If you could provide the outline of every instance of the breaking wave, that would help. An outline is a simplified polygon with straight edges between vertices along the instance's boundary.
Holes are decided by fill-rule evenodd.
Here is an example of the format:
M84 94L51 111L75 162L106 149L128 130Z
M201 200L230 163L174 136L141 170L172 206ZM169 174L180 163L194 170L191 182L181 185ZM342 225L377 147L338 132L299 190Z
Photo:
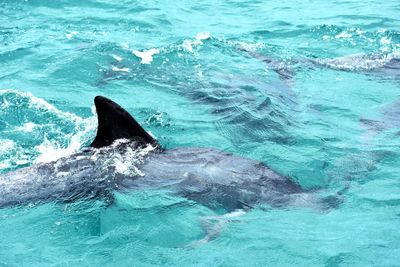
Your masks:
M11 89L0 90L0 129L2 133L0 140L0 164L2 171L6 171L35 163L53 161L77 151L86 143L93 134L97 123L95 117L83 118L72 113L62 111L43 99L36 97L29 93Z

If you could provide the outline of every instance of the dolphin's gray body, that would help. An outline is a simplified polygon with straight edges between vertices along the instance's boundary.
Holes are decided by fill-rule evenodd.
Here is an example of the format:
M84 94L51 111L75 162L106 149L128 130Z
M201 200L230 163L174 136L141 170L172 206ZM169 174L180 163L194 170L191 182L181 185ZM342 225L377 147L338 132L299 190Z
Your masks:
M400 100L396 100L396 101L389 103L378 109L379 114L381 118L375 119L364 118L360 119L361 124L368 130L364 137L364 138L368 140L372 137L381 132L387 130L396 129L400 129Z
M296 65L314 68L316 67L332 69L340 71L347 71L362 72L368 74L376 74L383 78L387 79L400 80L400 57L397 55L390 55L386 53L378 54L354 54L346 56L333 58L300 58L292 60L286 63L279 60L268 57L256 52L251 51L241 48L240 50L245 52L251 56L260 60L266 63L268 67L276 72L283 81L292 81L294 74L292 67Z
M181 148L162 150L156 142L127 112L114 102L103 97L96 97L95 102L99 120L98 133L90 149L53 162L20 169L0 176L0 207L55 200L72 201L78 198L109 197L114 190L129 190L162 189L198 202L214 209L224 209L228 211L240 208L246 208L261 204L277 207L292 205L327 208L331 203L329 198L321 199L310 193L306 192L294 181L275 172L262 163L210 148Z

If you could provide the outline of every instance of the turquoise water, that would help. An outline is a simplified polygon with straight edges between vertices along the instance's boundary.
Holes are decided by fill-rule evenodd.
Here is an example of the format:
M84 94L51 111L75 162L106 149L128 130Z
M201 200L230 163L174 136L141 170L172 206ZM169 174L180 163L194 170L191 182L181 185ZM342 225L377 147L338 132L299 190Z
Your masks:
M397 266L400 253L400 166L400 31L400 4L397 0L379 1L227 1L223 3L179 1L76 1L2 0L0 6L0 170L5 172L41 162L51 161L79 150L90 143L95 134L96 120L93 109L93 97L100 94L109 97L124 106L167 148L183 146L214 147L262 161L278 172L291 177L307 189L321 188L328 193L343 191L344 202L337 208L324 212L303 208L255 209L242 216L226 221L221 233L212 241L196 247L186 245L203 237L202 218L216 216L215 212L193 202L160 192L115 193L116 202L108 208L100 201L80 201L64 204L59 203L29 204L20 207L0 209L0 266L288 266L292 265L347 266Z

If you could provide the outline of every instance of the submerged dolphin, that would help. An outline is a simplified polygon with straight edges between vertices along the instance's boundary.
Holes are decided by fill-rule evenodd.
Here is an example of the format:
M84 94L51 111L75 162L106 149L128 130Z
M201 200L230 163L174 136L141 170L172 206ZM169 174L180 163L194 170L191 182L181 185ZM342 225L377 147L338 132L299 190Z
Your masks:
M72 201L77 198L110 197L114 190L128 190L161 189L198 202L214 209L223 209L227 211L252 207L261 204L277 207L292 205L299 206L307 206L324 209L335 205L336 197L320 197L304 190L294 181L275 172L262 163L210 148L179 148L163 150L154 138L143 129L129 113L113 101L98 95L94 100L98 117L98 128L96 136L90 147L81 152L56 161L19 169L15 171L0 175L0 207L47 201Z
M242 48L238 49L244 52L251 56L264 62L269 68L277 73L281 80L289 82L293 81L294 75L293 66L299 65L298 66L314 68L326 68L341 71L356 72L360 72L368 74L375 74L386 79L392 79L396 81L400 80L400 58L398 54L390 54L386 53L374 54L353 54L345 56L333 58L304 58L292 59L287 62L269 57L259 53Z

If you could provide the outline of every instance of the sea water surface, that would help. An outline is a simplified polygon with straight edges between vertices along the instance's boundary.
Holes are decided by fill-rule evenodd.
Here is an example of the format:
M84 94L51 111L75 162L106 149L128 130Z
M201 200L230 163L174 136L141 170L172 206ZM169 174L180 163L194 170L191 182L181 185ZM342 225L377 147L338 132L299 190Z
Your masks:
M24 0L1 0L0 5L0 172L6 172L38 163L52 161L80 150L91 143L96 131L96 118L93 108L93 96L104 95L118 102L130 112L167 148L186 146L214 147L263 162L278 172L291 177L306 189L320 189L329 194L342 192L343 202L339 207L324 212L306 208L254 209L241 216L223 220L223 227L215 239L197 246L187 246L205 236L202 220L219 214L199 204L161 192L115 193L115 202L108 206L101 200L83 200L66 203L31 203L18 207L0 209L0 266L349 266L399 266L400 247L400 4L398 0L216 1L198 1Z

